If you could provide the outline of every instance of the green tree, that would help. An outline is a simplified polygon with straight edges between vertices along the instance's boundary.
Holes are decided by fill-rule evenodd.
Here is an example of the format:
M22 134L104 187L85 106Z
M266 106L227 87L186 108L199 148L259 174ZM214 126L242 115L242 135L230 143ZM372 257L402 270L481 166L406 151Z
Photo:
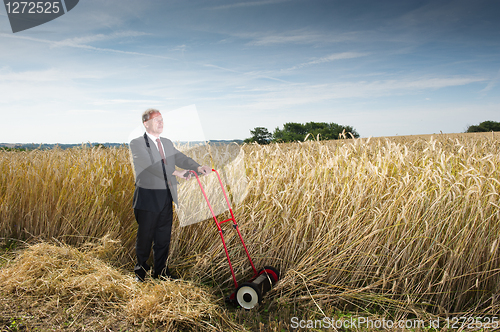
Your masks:
M299 140L303 140L307 133L306 129L303 124L297 123L285 123L282 131L277 127L274 132L272 136L273 136L273 141L278 142L290 142Z
M249 130L252 135L252 137L244 140L245 143L249 143L256 142L259 144L269 144L272 138L272 134L264 127L257 127L253 129L255 130Z
M500 122L492 121L486 121L482 122L478 125L474 125L468 126L468 127L466 132L470 133L471 132L485 132L496 131L500 131Z
M315 122L309 122L305 124L295 123L286 123L282 129L276 128L273 134L273 141L278 142L282 142L303 141L308 134L310 134L310 139L315 139L319 136L320 140L342 139L341 134L345 132L347 138L352 137L347 133L351 133L353 137L357 138L359 135L355 129L351 126L343 126L335 123Z

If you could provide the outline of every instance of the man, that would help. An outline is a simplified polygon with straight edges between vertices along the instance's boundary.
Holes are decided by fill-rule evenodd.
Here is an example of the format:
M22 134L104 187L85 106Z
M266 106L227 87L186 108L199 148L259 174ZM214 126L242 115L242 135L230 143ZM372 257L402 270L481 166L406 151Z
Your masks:
M201 166L192 159L177 150L169 139L159 136L163 131L163 119L161 113L155 109L147 109L141 117L147 133L142 136L130 141L130 148L136 180L133 201L134 212L138 225L136 248L137 263L134 269L137 281L144 281L147 272L150 268L146 262L149 258L152 244L153 244L154 265L153 278L166 277L175 278L170 272L166 264L170 243L173 214L172 202L177 203L177 186L176 176L185 179L189 179L191 173L187 170L194 170L204 175L209 174L212 170L207 166ZM175 169L175 165L186 170L180 171Z

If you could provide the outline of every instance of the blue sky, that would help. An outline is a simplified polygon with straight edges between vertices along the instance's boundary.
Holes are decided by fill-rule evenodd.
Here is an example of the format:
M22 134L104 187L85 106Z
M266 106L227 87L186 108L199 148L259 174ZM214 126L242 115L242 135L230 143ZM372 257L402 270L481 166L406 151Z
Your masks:
M157 108L189 127L202 128L205 139L242 139L250 136L250 129L260 126L273 130L287 122L333 122L354 127L362 137L463 132L467 126L487 120L500 121L500 1L342 1L326 0L184 1L81 0L73 10L49 23L13 34L4 7L0 8L0 142L41 143L125 142L140 123L140 115L146 108Z

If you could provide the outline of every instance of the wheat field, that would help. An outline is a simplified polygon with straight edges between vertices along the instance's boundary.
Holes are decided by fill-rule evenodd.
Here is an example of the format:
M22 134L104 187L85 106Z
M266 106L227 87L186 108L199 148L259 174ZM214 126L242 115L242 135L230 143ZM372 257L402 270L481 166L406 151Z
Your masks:
M499 314L500 274L499 242L500 232L500 141L497 133L473 134L303 142L265 145L244 145L244 167L248 180L248 191L242 202L234 207L235 216L256 266L272 265L280 270L282 278L257 311L266 316L265 324L249 324L244 316L257 315L226 307L222 299L231 292L232 282L223 248L212 220L184 227L174 227L169 265L189 284L183 297L195 307L171 306L179 311L172 315L162 314L158 304L147 310L131 310L131 306L149 299L131 283L136 225L131 205L134 181L127 148L80 148L61 150L18 152L0 151L0 236L7 242L16 239L24 241L15 252L7 251L1 256L0 289L4 303L14 295L53 304L56 298L68 305L81 301L71 326L80 327L87 312L119 312L128 329L166 326L197 330L289 329L289 315L319 318L347 312L393 317L447 317L451 315L495 316ZM89 299L92 290L60 284L47 293L41 285L27 287L11 269L40 264L51 258L34 259L37 246L79 251L73 255L97 259L117 274L112 281L128 291ZM252 275L251 269L231 228L225 232L239 281ZM211 147L211 162L215 165L234 151L226 146ZM43 279L49 273L63 274L64 266L56 265L36 278ZM178 288L175 282L147 287L163 287L165 294ZM205 151L192 149L193 157L198 160L209 157ZM0 317L5 323L12 322L11 311ZM113 242L112 249L89 250ZM159 303L168 304L173 299L165 295ZM30 263L23 262L28 252L32 252ZM74 297L62 296L61 292L70 292ZM29 273L27 269L23 277L32 280Z

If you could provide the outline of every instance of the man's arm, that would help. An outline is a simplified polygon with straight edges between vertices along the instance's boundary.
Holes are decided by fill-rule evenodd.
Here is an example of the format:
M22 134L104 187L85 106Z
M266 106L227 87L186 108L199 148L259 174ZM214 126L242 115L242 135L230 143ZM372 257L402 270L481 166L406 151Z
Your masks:
M202 166L200 165L191 158L185 155L174 147L176 166L180 167L184 169L197 171L197 172L202 174L205 175L209 174L211 172L211 168L207 166ZM174 175L183 177L185 173L186 172L180 172L177 174L174 173Z
M167 155L168 160L173 157L175 166L182 168L186 170L191 170L196 171L205 175L209 174L211 172L211 168L207 166L201 166L195 161L178 150L174 147L172 142L168 139L162 137L162 142ZM174 170L171 174L181 178L183 178L187 171L180 171Z
M174 147L173 150L174 148L175 165L184 169L193 170L197 170L200 165L195 161L178 150Z

